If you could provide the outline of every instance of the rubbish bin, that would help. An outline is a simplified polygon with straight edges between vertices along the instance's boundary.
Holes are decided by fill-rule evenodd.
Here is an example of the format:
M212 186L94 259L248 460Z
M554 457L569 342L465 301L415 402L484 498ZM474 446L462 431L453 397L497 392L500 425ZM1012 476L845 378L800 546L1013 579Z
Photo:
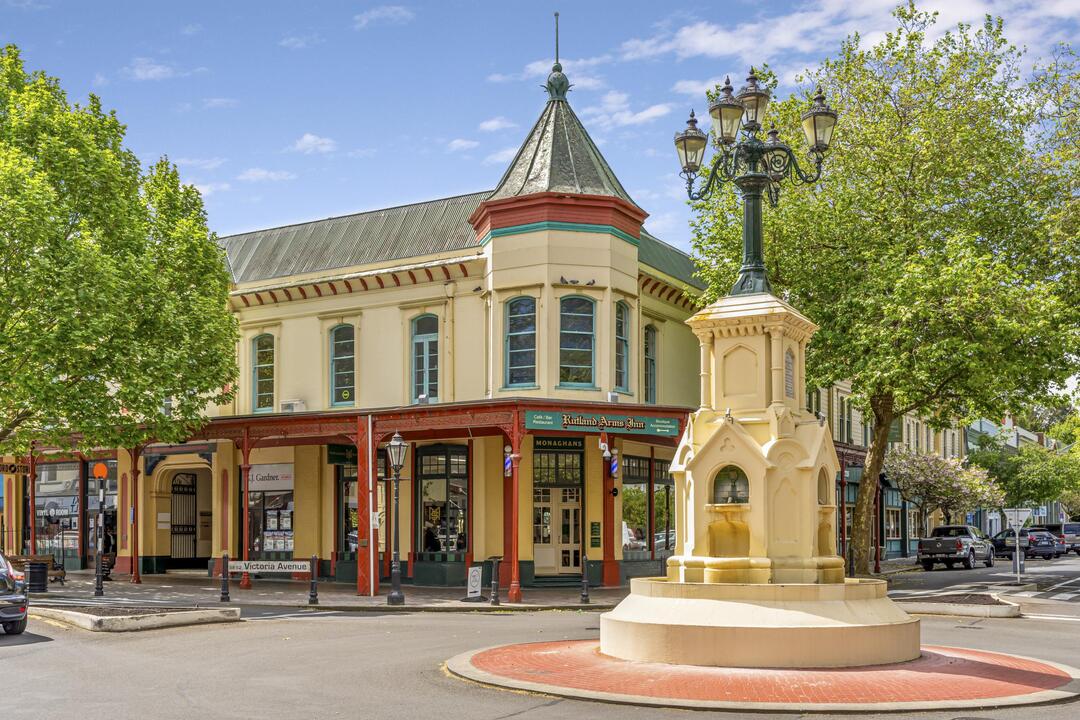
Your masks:
M41 562L29 562L27 565L27 588L32 593L48 592L48 564Z
M1016 572L1021 573L1025 572L1025 552L1013 552L1012 563L1012 572Z

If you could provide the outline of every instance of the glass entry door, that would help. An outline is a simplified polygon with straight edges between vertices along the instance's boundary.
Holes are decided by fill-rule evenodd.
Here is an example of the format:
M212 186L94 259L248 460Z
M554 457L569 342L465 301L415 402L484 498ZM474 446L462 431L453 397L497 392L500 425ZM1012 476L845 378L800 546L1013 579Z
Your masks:
M580 540L581 536L580 515L580 488L559 488L558 516L560 520L557 553L559 573L580 574L581 569L580 560Z

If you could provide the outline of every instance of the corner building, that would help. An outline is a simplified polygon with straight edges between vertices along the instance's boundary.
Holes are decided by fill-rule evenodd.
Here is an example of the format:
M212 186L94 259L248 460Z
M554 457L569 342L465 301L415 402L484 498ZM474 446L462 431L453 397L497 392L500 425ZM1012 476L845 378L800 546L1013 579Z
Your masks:
M673 485L667 468L689 411L698 404L698 342L685 324L701 287L689 257L642 230L647 213L630 198L566 100L568 81L557 64L547 81L548 103L495 190L221 238L235 282L230 301L240 325L238 394L233 405L211 409L212 420L188 443L98 454L112 460L118 569L157 572L184 565L219 571L220 555L241 556L244 538L243 485L247 482L250 559L320 558L320 573L371 594L389 574L393 492L383 447L395 431L410 443L401 483L400 530L404 580L423 585L464 585L467 567L501 555L501 585L519 599L521 587L579 583L583 566L593 585L618 585L630 576L659 574L674 546ZM52 552L58 536L70 563L93 566L87 526L87 458L35 457L35 505L45 511L32 532L37 549ZM72 496L58 503L82 516L66 533L45 508L50 489L40 483L62 459ZM7 527L25 526L26 509L7 505ZM601 441L614 451L615 462L604 457Z

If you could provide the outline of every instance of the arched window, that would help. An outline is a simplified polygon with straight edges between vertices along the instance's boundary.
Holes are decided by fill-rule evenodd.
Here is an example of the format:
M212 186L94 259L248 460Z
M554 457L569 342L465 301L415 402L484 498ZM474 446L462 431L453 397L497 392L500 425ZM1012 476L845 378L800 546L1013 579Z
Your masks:
M713 481L713 504L749 503L749 485L747 477L741 469L733 465L729 465L720 469L715 475Z
M629 392L629 352L630 316L628 304L620 301L615 305L615 389L624 392Z
M269 334L262 334L252 339L252 406L254 412L272 412L274 408L274 393L275 353L273 336Z
M438 335L439 327L438 318L433 315L421 315L412 321L412 398L415 402L423 396L433 402L438 400L438 380L439 350Z
M655 404L657 400L657 331L654 325L647 325L644 331L644 398L646 403Z
M330 330L330 389L332 405L353 405L355 400L355 329L352 325L339 325Z
M536 382L536 300L531 297L520 297L507 302L505 363L506 367L505 386L512 387L533 386Z
M560 302L560 324L559 383L564 386L579 387L594 387L594 345L595 305L591 299L578 296L564 297Z

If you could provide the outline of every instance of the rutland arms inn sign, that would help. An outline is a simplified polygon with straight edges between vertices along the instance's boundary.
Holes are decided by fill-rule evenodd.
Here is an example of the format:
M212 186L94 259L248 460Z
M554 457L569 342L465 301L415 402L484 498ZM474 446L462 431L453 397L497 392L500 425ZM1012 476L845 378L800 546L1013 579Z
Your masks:
M680 435L679 419L653 417L569 412L564 413L541 411L526 411L525 428L533 430L554 430L588 432L601 432L676 437Z

